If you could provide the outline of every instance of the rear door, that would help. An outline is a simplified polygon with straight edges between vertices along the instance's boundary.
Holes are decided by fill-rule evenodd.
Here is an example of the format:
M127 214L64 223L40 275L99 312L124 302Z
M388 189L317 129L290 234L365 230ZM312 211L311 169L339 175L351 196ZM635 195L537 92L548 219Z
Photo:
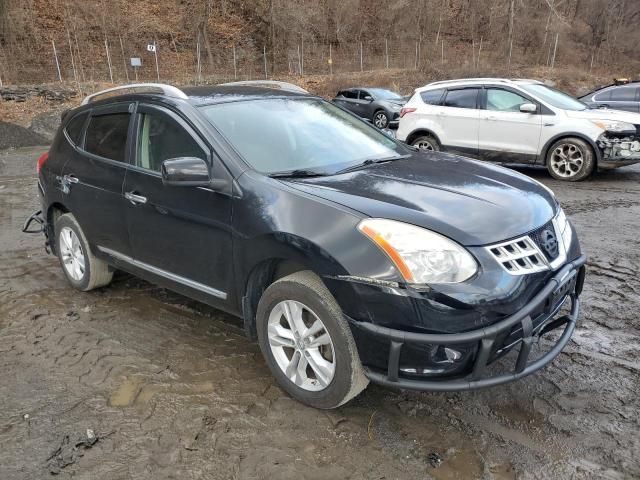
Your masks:
M479 87L465 87L448 89L442 101L442 105L437 110L437 114L441 118L446 137L441 140L446 150L456 151L466 155L477 156L478 150L479 115Z
M609 101L608 102L610 108L634 112L639 112L638 89L636 86L621 86L612 88Z
M132 103L119 103L92 109L85 132L77 141L77 148L65 166L60 180L65 197L65 203L76 218L92 246L101 246L127 253L130 252L127 229L123 219L125 206L122 191L125 175L131 138L132 123L130 110L134 107Z
M482 101L484 108L480 113L479 136L479 153L481 158L490 161L525 163L534 163L537 157L542 127L542 118L539 105L537 113L525 113L520 111L520 105L527 103L537 103L513 90L499 87L485 87Z
M181 186L164 186L160 171L163 160L181 157L198 157L208 162L216 179L229 174L210 148L189 123L176 113L163 107L148 105L139 105L136 116L136 143L125 182L124 193L127 200L125 212L135 266L171 283L173 287L177 285L201 292L224 303L230 290L232 271L231 231L230 227L232 200L231 192L219 192L203 187Z
M347 90L344 90L339 93L334 102L344 108L352 112L357 114L359 108L358 99L358 90L351 89Z

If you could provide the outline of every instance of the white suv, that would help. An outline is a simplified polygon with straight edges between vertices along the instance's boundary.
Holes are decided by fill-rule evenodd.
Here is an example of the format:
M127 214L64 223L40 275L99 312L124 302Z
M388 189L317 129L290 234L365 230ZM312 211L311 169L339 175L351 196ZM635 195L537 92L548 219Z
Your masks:
M640 114L604 109L593 109L568 95L534 80L514 80L481 78L436 82L418 89L402 110L396 138L422 149L450 151L473 157L502 163L535 164L546 165L553 178L571 181L583 180L596 169L608 169L640 162Z

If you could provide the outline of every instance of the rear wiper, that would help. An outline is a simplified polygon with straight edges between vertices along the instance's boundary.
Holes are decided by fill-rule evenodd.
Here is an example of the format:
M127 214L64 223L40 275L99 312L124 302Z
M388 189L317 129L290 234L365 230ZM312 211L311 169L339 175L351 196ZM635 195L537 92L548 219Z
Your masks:
M324 176L328 173L321 172L314 170L298 169L294 169L296 170L278 172L272 173L267 176L274 178L298 178L309 177Z
M337 171L335 174L339 174L351 172L370 165L375 164L384 163L400 159L408 158L410 155L403 155L401 156L397 156L389 157L374 159L367 159L362 162L345 168Z

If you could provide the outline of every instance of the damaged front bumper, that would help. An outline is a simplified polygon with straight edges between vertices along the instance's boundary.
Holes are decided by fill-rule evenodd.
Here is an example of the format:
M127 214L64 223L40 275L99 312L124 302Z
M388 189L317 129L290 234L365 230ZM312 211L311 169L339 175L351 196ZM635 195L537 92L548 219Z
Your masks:
M551 362L563 349L569 341L575 328L580 306L579 297L584 282L586 257L583 255L561 268L531 300L515 313L489 326L461 333L441 334L419 333L393 329L349 318L352 330L371 336L388 343L388 356L386 370L365 365L365 374L372 382L388 386L423 391L461 391L488 387L511 382L535 372ZM456 362L461 367L439 376L433 376L431 372L409 367L403 360L403 350L417 348L427 351L441 351L443 362L453 366ZM538 359L529 363L529 357L533 343L547 332L563 327L562 334L553 347ZM512 372L492 375L487 368L489 364L519 345L519 351ZM571 303L570 313L556 318L558 312L568 299Z
M613 136L607 133L602 133L596 142L601 154L601 160L597 166L601 169L608 169L638 163L640 162L640 136L636 135L620 136Z

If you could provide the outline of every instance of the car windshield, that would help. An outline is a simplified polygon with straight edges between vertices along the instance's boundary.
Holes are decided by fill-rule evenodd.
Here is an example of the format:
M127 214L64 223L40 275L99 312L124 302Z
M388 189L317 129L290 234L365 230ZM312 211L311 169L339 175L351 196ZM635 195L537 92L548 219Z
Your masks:
M270 174L295 171L313 171L323 174L331 174L348 167L368 160L400 158L408 152L407 148L345 111L321 99L294 99L270 99L232 102L202 107L206 117L226 138L250 166L261 173Z
M554 107L565 110L580 111L588 109L588 106L582 102L559 90L551 88L547 86L539 84L528 84L526 85L521 85L522 89Z
M376 88L368 89L377 99L384 100L402 100L403 98L402 96L394 92L389 90Z

